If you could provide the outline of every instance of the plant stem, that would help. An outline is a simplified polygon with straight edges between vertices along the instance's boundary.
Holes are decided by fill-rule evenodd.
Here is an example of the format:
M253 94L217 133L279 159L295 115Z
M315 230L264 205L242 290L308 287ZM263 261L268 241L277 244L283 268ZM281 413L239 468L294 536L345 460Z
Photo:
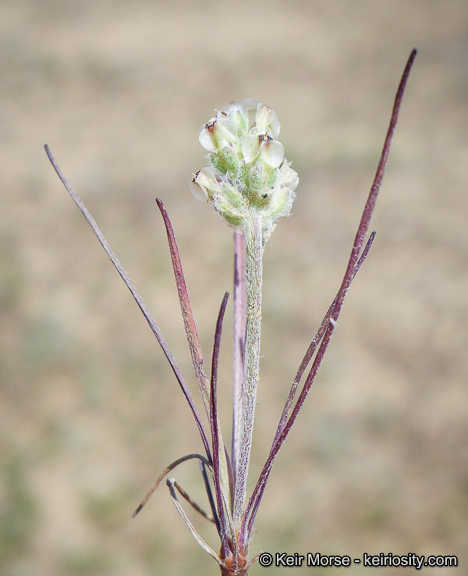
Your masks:
M246 285L246 247L245 236L240 232L234 232L234 305L234 338L233 361L233 411L232 434L232 450L231 457L233 476L233 481L235 486L237 475L237 470L241 440L242 421L245 375L245 347L246 325L246 308L247 304Z
M246 492L246 486L252 439L259 374L261 328L261 315L263 268L263 254L264 250L261 223L261 218L257 212L252 211L249 223L245 228L246 244L247 249L246 258L247 302L246 333L245 366L246 373L243 396L242 423L234 499L233 513L234 523L237 526L241 518Z

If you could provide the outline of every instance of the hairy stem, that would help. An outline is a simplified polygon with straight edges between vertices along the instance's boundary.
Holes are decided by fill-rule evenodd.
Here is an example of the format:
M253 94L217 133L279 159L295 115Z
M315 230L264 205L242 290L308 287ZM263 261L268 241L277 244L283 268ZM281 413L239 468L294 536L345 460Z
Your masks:
M233 514L235 526L240 521L246 493L246 484L250 457L259 373L261 330L261 313L263 269L263 255L264 249L260 216L254 211L245 232L247 249L246 262L247 301L246 336L245 366L246 370L243 399L241 440L240 444L234 500Z
M234 269L234 338L233 361L233 411L232 434L232 450L231 455L233 475L233 482L236 483L240 446L241 442L242 416L244 397L245 369L245 343L246 321L246 303L247 299L246 290L246 247L245 238L243 234L239 232L234 232L234 252L235 256Z

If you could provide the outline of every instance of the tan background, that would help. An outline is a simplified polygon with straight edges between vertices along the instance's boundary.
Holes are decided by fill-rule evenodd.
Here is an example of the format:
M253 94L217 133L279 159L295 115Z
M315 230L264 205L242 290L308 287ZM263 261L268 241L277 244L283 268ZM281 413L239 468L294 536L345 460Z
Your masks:
M374 223L378 236L369 258L351 290L335 338L305 410L276 465L259 515L252 550L349 554L380 553L457 554L466 567L468 520L467 393L468 295L468 3L464 0L199 1L104 1L2 0L0 7L0 315L0 576L160 575L217 574L216 566L194 543L162 487L138 519L129 516L160 470L172 459L202 448L183 398L138 310L48 163L42 145L48 142L70 180L85 200L150 307L189 380L193 382L162 224L153 197L162 197L174 222L203 345L209 358L215 317L223 292L231 287L231 233L208 207L193 200L186 187L192 172L205 165L197 131L220 106L253 96L276 109L282 125L281 139L301 178L293 217L281 222L266 251L263 361L251 479L255 480L269 445L290 381L310 339L339 284L384 137L396 86L411 48L419 48ZM225 328L222 415L226 436L230 426L230 323ZM189 492L203 500L197 465L187 463L176 475ZM404 569L373 569L376 576L414 573ZM441 575L467 572L463 567L420 572ZM198 525L212 545L218 546L212 530ZM347 574L364 574L363 568L349 568ZM314 569L316 576L339 571ZM257 565L251 575L267 573Z

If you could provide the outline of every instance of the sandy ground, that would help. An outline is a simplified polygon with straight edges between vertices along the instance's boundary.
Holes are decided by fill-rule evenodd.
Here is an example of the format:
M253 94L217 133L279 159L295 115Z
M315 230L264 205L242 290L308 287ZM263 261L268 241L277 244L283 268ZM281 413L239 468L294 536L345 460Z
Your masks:
M216 565L194 543L162 487L136 521L129 516L161 469L182 454L202 450L185 402L137 308L50 167L42 147L47 141L73 185L82 195L150 307L189 380L193 381L163 229L153 198L162 198L174 222L204 349L208 357L217 309L232 276L231 233L209 207L193 200L186 186L193 172L205 165L197 131L218 107L245 97L255 97L276 109L282 125L281 140L301 179L293 216L280 224L266 251L263 359L252 467L252 483L260 469L296 367L339 284L379 154L400 74L413 45L420 51L412 74L374 223L378 236L369 258L353 286L327 358L308 403L274 470L258 519L252 550L349 554L458 554L461 568L420 571L440 575L466 572L468 519L468 355L468 5L465 0L245 1L52 1L1 0L0 7L0 315L0 576L162 575L217 574ZM224 338L221 416L228 436L230 416L230 323ZM176 476L191 494L203 498L197 466L186 464ZM412 574L402 569L374 568L373 575ZM212 546L218 546L212 529L196 523ZM314 569L314 574L336 574L338 569ZM350 567L346 574L362 574L364 569ZM265 573L258 565L250 574Z

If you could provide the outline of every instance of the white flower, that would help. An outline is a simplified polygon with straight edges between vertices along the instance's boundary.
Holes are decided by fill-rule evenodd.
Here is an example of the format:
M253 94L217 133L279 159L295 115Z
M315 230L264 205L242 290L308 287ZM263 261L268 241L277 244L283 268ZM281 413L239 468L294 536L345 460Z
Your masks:
M221 192L219 185L213 172L209 167L205 167L192 176L192 181L189 185L190 190L196 199L202 201L206 201L211 198L214 192Z
M257 106L255 118L255 124L253 127L252 132L257 134L271 132L275 139L277 138L280 132L280 125L275 111L259 102Z
M217 114L216 119L232 134L239 138L243 136L247 131L249 127L248 116L243 105L235 103L222 108Z
M299 178L297 172L290 167L292 163L285 161L282 164L279 169L280 175L280 183L282 187L286 187L293 191L297 188L299 182Z
M273 168L278 168L282 163L284 156L284 148L282 144L267 134L261 134L257 135L247 135L242 146L242 153L246 163L251 163L258 157L269 166Z
M236 141L236 136L227 129L225 122L221 122L216 118L212 118L208 123L202 126L199 136L199 142L207 151L214 153L220 148L233 145Z

